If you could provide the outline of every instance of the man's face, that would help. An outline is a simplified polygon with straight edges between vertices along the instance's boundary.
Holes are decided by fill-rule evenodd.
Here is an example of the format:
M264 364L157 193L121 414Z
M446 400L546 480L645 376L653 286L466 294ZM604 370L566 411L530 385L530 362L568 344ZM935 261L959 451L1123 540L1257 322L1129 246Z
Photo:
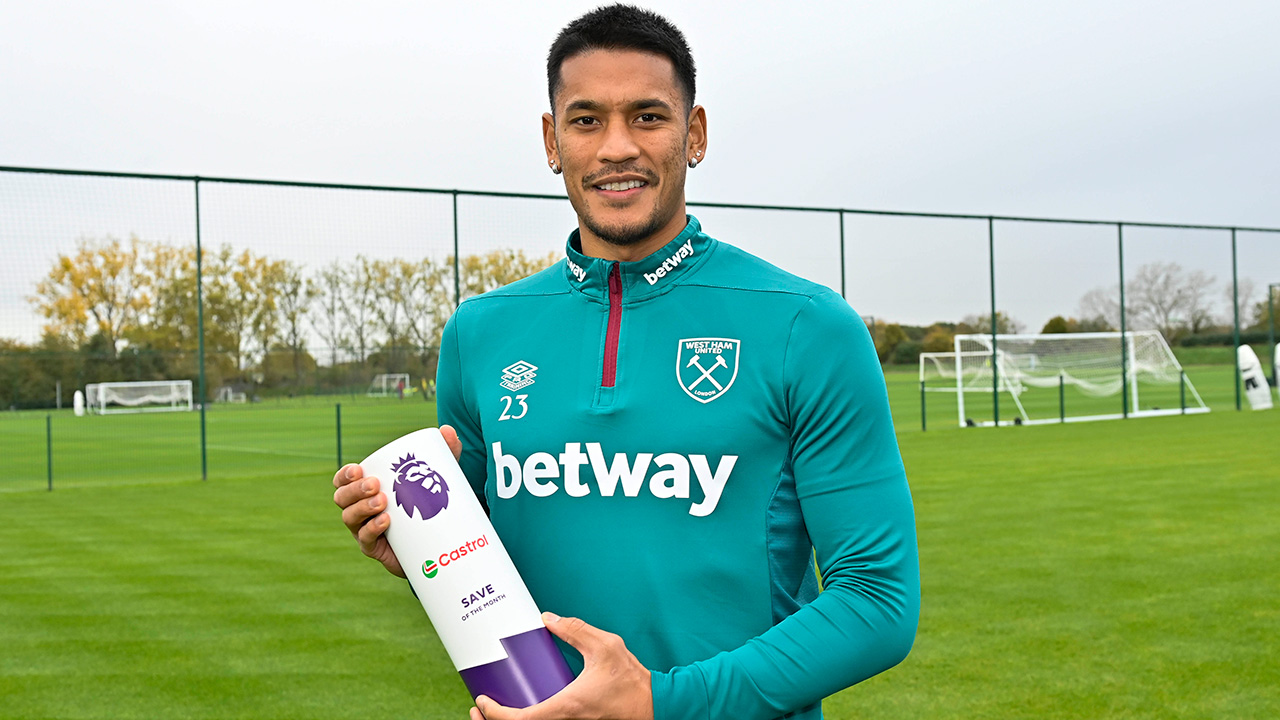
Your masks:
M659 54L627 50L596 50L567 58L560 68L562 84L555 100L555 115L544 115L544 135L549 160L556 160L562 168L568 196L579 218L585 244L597 238L611 245L652 251L677 235L685 226L684 182L689 158L705 146L705 114L700 106L689 114L671 62Z

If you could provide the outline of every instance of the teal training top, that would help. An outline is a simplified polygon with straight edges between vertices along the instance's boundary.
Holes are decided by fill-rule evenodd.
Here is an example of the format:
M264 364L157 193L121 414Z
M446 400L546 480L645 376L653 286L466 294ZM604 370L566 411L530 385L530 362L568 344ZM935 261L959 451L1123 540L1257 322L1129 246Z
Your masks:
M637 263L608 261L582 255L576 231L568 240L567 257L541 273L463 302L444 330L437 379L439 420L456 427L464 447L461 464L539 607L617 633L651 674L656 720L821 718L821 699L898 664L912 646L919 613L918 561L912 503L892 424L883 375L865 325L840 296L704 234L692 216L685 230L666 246ZM582 669L581 656L562 645L575 672ZM814 558L825 588L819 593Z

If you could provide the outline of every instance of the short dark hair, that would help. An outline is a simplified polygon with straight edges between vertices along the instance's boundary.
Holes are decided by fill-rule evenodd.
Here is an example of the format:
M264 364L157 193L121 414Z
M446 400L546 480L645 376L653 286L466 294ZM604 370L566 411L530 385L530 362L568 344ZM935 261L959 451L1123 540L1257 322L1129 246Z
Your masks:
M693 107L695 91L695 65L684 35L667 19L653 12L625 4L615 4L598 8L569 23L560 33L552 44L547 61L548 88L552 111L555 112L555 97L562 85L561 66L567 58L594 50L632 50L648 52L664 56L673 63L676 79L683 92L687 111Z

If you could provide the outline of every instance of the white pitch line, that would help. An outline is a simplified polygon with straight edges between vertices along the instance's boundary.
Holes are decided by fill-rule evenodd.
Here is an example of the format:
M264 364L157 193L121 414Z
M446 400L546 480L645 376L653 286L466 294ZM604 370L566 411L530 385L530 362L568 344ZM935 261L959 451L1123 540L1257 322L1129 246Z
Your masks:
M206 447L212 450L249 453L267 455L276 455L305 458L310 459L333 459L333 455L322 455L279 450L268 450L257 448L248 448L244 447L213 445L211 444Z
M122 487L186 484L198 484L202 481L198 478L183 478L128 481L114 481L99 483L87 483L72 481L58 481L55 477L54 490L85 489L112 489ZM1 493L47 492L46 480L41 480L39 487L23 488L0 488Z

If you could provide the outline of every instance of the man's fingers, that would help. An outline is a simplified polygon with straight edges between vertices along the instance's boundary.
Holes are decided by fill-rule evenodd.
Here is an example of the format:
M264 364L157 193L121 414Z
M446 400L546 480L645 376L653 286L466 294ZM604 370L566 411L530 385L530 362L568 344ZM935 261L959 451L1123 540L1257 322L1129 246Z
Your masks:
M553 613L545 612L542 617L545 626L555 635L579 651L585 658L616 645L626 648L619 636L599 629L578 618L561 618Z
M362 477L363 472L361 467L357 464L352 463L346 465L339 469L335 475L333 480L335 488L340 488Z
M353 534L359 531L368 523L370 519L387 510L387 500L386 495L380 493L371 497L354 502L343 509L342 514L342 519L344 523Z
M354 481L335 490L334 497L334 503L344 510L363 499L375 496L380 491L380 481L375 477L368 477L358 482Z
M442 436L446 441L456 460L460 460L462 449L462 444L455 429L451 426L442 424L439 428Z
M384 512L363 523L355 534L363 553L371 557L376 557L374 550L389 525L389 515Z
M476 714L481 716L481 720L525 720L536 716L525 710L503 706L484 695L476 697ZM532 708L540 707L536 705Z

